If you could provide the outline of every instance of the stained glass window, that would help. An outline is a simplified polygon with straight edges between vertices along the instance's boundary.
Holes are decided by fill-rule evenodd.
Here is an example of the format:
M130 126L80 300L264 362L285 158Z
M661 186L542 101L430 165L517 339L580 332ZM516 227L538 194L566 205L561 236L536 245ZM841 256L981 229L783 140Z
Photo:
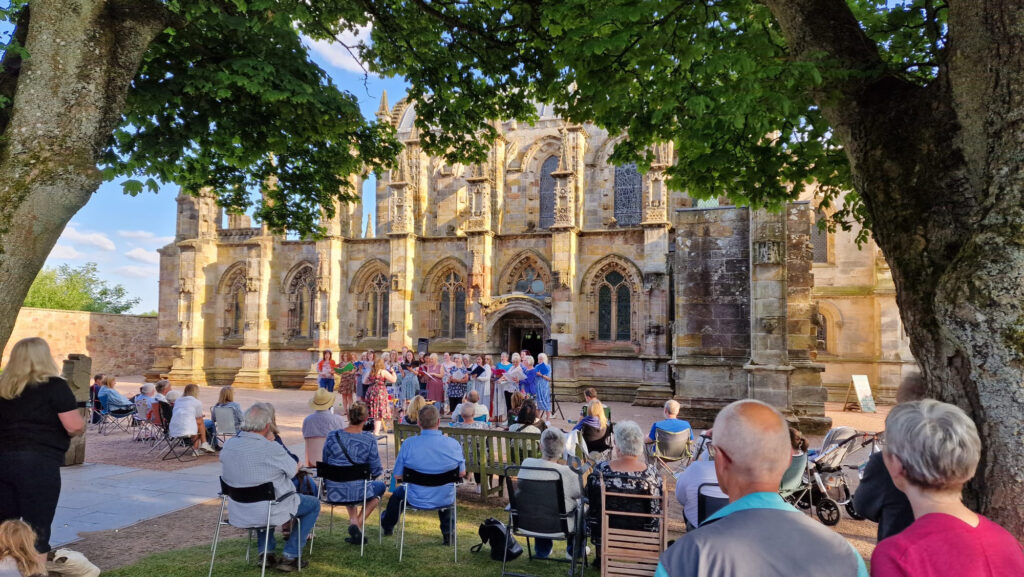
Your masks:
M368 292L369 322L369 335L373 337L383 337L387 335L387 331L389 310L388 306L389 296L389 285L387 277L384 273L379 272L370 280Z
M555 179L550 175L558 168L559 158L556 156L551 156L545 160L542 166L540 175L539 208L539 229L549 229L554 223L555 195Z
M623 274L618 271L612 270L604 276L598 289L598 305L597 309L598 323L597 339L604 341L631 341L631 290Z
M635 163L615 167L614 192L614 216L619 226L636 226L641 222L642 177L638 171Z
M443 338L466 338L466 290L461 277L455 271L445 274L440 293L440 319L439 336Z
M819 228L818 223L828 218L823 211L819 209L815 215L815 223L811 226L810 241L813 246L813 254L812 263L828 263L828 238L829 234L827 230L823 230Z
M527 266L520 274L514 284L514 291L530 294L543 295L546 288L544 283L533 266Z

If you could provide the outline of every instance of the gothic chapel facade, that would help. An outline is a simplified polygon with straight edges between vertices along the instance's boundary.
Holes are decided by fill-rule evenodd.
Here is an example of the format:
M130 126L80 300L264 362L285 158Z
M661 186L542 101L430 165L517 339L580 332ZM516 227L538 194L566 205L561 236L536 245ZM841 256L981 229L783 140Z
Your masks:
M554 364L557 394L573 399L587 386L597 386L603 398L654 404L675 396L697 418L736 398L758 396L807 421L823 422L825 393L814 357L817 311L812 301L811 207L797 202L778 215L731 206L698 206L683 194L667 192L663 172L674 160L671 144L658 146L652 169L643 175L633 165L615 166L607 162L617 139L592 125L570 125L539 106L540 119L533 125L505 121L486 163L455 167L422 152L414 125L415 104L401 100L392 110L385 97L378 115L395 126L405 147L394 169L379 176L376 191L376 221L361 229L362 203L341 204L321 240L289 240L252 225L244 214L223 217L211 197L179 196L176 241L161 250L160 343L151 376L163 375L175 382L248 387L295 386L316 383L311 367L321 350L358 351L414 347L418 337L430 338L430 352L496 353L524 349L539 350L544 339L557 339L560 353Z

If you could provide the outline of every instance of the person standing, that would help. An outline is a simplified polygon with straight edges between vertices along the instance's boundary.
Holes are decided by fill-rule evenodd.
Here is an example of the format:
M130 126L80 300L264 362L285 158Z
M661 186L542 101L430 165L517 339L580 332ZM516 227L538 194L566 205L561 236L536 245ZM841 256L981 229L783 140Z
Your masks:
M385 362L384 358L378 358L374 363L370 375L367 380L366 403L369 407L370 416L373 420L374 435L379 435L384 426L384 420L389 418L389 411L387 385L395 383L397 379L396 375L385 368Z
M36 533L35 547L42 563L50 549L49 540L52 523L61 488L60 468L70 444L70 437L84 434L86 425L78 410L77 402L66 381L61 378L46 341L37 337L30 337L17 342L11 350L10 359L0 375L0 485L0 521L20 518L27 522Z
M548 363L548 356L544 353L538 355L538 363L534 370L534 386L541 420L547 421L551 418L552 404L552 388L553 384L551 374L551 369Z
M455 408L462 400L466 395L468 383L470 377L468 370L464 367L463 355L453 355L454 366L448 371L447 378L446 394L449 404L449 412L455 417L454 412Z
M332 357L332 353L329 349L322 352L322 359L317 363L318 381L319 387L325 389L333 394L335 385L335 371L337 364Z

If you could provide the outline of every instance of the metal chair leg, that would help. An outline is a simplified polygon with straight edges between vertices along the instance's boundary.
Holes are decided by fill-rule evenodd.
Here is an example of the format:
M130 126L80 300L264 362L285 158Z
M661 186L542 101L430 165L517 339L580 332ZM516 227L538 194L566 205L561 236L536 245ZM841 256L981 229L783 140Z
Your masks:
M297 564L299 573L302 571L302 551L304 547L305 543L299 543L298 550ZM295 523L299 532L298 531L299 540L302 540L301 519L295 516Z
M361 513L360 548L360 557L362 557L364 553L365 535L366 502L367 481L364 479L363 497L363 501Z
M404 548L405 521L407 506L407 500L408 490L408 488L403 496L402 508L401 512L402 520L402 526L400 542L400 551L399 562L401 562Z
M454 554L454 561L457 565L458 560L457 555L458 548L457 547L457 499L453 503L453 513L451 530L452 532L452 538Z
M271 506L268 506L268 514L267 523L265 531L264 546L263 554L261 555L262 559L261 563L262 567L261 573L261 577L265 577L267 559L270 552L268 551L271 526Z
M213 542L211 548L212 550L210 567L208 577L212 577L212 573L213 569L221 525L223 522L224 512L226 504L226 500L222 496L222 504Z

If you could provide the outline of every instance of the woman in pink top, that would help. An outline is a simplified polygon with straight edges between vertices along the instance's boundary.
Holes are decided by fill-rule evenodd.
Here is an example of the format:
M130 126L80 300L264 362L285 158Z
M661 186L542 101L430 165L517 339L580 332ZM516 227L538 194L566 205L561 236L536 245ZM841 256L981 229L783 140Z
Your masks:
M871 560L872 577L934 577L945 576L968 577L997 577L1024 574L1024 552L1015 538L1000 526L968 509L961 501L962 486L974 476L980 457L981 444L974 422L959 407L929 399L896 405L886 419L886 444L883 460L897 488L906 494L914 512L915 522L902 532L878 543Z

